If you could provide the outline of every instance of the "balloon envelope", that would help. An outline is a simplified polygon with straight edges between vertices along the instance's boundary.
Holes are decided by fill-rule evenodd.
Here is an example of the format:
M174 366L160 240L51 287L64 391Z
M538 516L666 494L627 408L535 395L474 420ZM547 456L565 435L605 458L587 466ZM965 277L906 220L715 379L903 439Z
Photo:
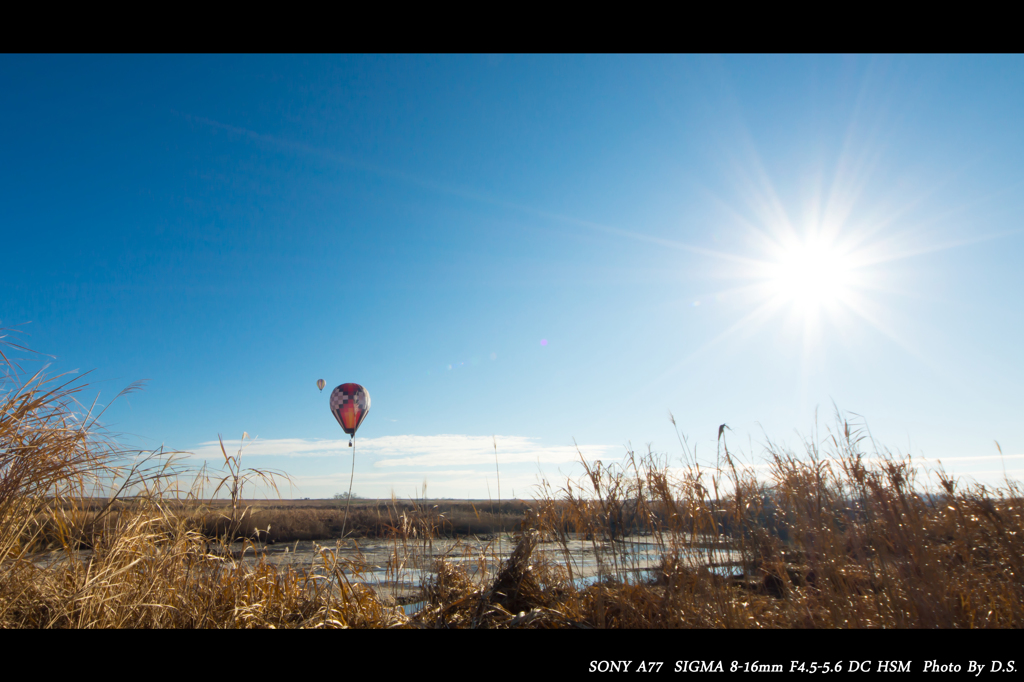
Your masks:
M319 379L317 382L317 386L320 391L322 392L323 388L324 388L326 383L324 379Z
M345 432L350 435L354 435L367 414L370 407L370 397L368 392L360 385L353 383L347 383L338 386L333 390L330 399L330 408L332 413Z

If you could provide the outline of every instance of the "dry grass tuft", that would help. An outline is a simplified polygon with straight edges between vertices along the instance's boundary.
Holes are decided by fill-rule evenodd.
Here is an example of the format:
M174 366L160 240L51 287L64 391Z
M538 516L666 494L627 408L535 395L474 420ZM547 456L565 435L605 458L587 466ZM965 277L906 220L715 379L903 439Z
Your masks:
M87 387L82 383L26 374L11 351L31 352L8 342L0 357L3 370L0 398L0 627L282 627L365 626L387 624L396 616L364 588L346 583L325 556L320 572L280 570L261 561L254 567L233 559L226 543L236 535L246 512L236 505L246 480L275 474L240 468L239 459L231 459L230 477L221 481L233 496L226 532L214 540L202 532L195 506L180 504L173 483L181 472L171 453L142 453L120 449L97 425L100 415L82 407L74 398ZM96 509L84 510L80 501L95 498L98 491L108 492Z

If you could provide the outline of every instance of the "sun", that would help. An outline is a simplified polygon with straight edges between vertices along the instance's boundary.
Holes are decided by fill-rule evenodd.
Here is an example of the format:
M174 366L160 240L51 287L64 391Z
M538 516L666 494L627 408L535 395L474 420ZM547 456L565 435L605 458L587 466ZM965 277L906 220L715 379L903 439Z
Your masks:
M775 249L773 262L767 264L766 283L769 294L776 305L787 305L804 314L813 314L823 310L833 312L849 301L856 284L855 277L856 263L852 255L839 245L817 236L810 236L802 240L794 240Z

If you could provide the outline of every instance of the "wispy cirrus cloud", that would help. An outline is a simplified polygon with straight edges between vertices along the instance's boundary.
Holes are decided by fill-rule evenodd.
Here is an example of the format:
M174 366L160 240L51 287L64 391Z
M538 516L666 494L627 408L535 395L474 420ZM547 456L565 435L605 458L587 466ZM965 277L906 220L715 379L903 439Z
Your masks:
M1024 454L1004 455L980 455L974 456L952 457L929 458L925 457L915 458L914 461L929 462L969 462L976 462L1005 460L1024 459Z
M477 436L461 434L401 435L357 439L356 493L371 497L387 497L391 495L417 497L429 491L429 495L473 499L488 499L499 494L528 497L542 479L553 481L557 489L572 479L585 495L590 487L579 464L581 454L590 463L600 459L606 464L621 463L626 451L621 445L543 445L537 439L524 436ZM348 461L348 439L225 439L224 446L230 456L241 448L251 466L290 469L294 466L275 461L271 458L336 459L341 455L346 465L310 463L317 472L301 471L290 479L292 485L285 495L324 497L347 489L349 480ZM1010 468L1020 464L1024 454L971 456L940 459L971 479L984 476L1000 478L1004 471L992 469L993 464L1007 466L1006 475L1019 478L1022 470ZM213 462L224 461L219 441L207 441L192 450L193 457ZM771 466L768 462L754 458L741 464L741 468L754 471L759 478L769 479ZM919 470L926 471L936 467L937 459L916 457L913 462ZM682 478L688 471L674 466L669 469L670 477ZM500 472L500 486L495 470L495 441ZM882 459L866 457L865 464L878 465ZM728 481L722 481L724 495L730 488ZM709 472L714 462L701 464ZM260 494L275 495L275 491L263 490ZM840 466L839 460L828 460L835 466Z
M474 436L458 434L443 434L433 436L401 435L359 439L357 445L359 454L371 458L374 467L390 468L399 467L449 467L493 465L496 445L498 459L502 464L529 463L561 464L579 461L581 453L587 460L619 458L625 453L620 445L542 445L534 438L522 436ZM290 439L257 439L250 440L224 440L224 447L231 456L241 448L245 457L333 457L348 450L348 440ZM194 458L220 461L223 457L219 441L209 441L201 444L191 452Z

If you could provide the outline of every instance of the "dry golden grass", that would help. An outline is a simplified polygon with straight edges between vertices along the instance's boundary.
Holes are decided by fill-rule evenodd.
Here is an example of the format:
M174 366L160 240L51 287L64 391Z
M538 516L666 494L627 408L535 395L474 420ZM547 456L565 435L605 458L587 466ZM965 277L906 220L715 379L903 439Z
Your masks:
M500 542L480 562L498 566L498 571L471 577L464 566L441 556L423 587L424 608L409 617L361 584L368 566L321 551L313 565L300 569L234 560L229 542L280 525L282 537L335 535L342 509L255 509L241 501L246 483L255 479L275 483L283 474L241 468L240 456L224 454L228 473L218 480L201 471L199 479L230 493L230 505L206 499L196 487L183 493L172 485L180 472L171 454L123 451L99 429L97 419L74 400L85 385L25 373L10 355L0 354L3 386L0 390L0 627L248 627L739 628L1024 627L1024 518L1020 486L1008 480L1000 490L962 486L939 470L931 489L922 484L914 462L885 452L866 454L860 431L843 421L798 456L769 443L762 475L738 464L722 433L719 467L701 468L684 447L684 466L672 468L663 455L630 453L620 465L586 464L586 475L554 489L547 483L522 515L517 539L508 556L496 556ZM500 527L516 516L516 506L489 511L394 501L356 505L349 523L363 534L393 538L396 556L458 527ZM603 562L599 581L582 581L576 548L582 537ZM652 572L636 550L641 542L652 544L660 561ZM537 551L542 542L557 550L554 554ZM7 343L6 351L29 352Z

